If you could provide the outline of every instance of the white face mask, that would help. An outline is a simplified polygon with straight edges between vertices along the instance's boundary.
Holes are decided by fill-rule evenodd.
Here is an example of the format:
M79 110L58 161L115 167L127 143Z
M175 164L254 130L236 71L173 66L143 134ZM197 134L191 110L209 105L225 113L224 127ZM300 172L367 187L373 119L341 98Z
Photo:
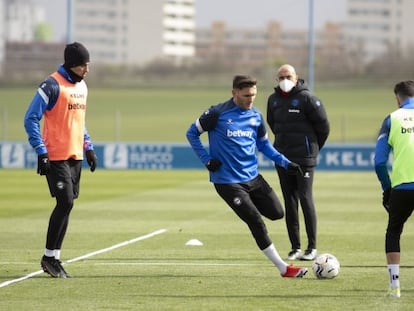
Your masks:
M286 93L290 92L295 85L296 84L292 81L288 79L283 79L283 80L279 82L279 87Z

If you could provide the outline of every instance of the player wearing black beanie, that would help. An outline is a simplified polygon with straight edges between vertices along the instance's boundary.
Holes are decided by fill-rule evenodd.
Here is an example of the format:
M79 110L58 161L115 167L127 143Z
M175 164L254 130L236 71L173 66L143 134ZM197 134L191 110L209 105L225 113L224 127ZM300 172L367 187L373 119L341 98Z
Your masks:
M45 249L40 263L43 270L54 278L66 278L70 276L65 270L60 259L62 246L68 226L70 214L75 202L79 195L82 162L85 157L92 173L98 164L92 141L88 133L85 122L88 89L84 79L89 71L89 64L90 58L88 50L81 43L75 42L66 46L64 52L64 64L59 65L58 69L41 83L26 112L24 120L25 129L28 135L29 142L36 152L38 157L38 163L37 172L41 175L46 177L51 196L57 200L49 219ZM41 136L40 123L43 118L43 134Z

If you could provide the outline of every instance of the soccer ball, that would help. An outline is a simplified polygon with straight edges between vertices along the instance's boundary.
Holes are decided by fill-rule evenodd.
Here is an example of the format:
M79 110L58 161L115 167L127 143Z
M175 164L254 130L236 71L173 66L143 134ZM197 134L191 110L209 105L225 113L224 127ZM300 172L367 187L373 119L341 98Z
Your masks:
M334 255L327 253L317 256L312 265L312 269L315 276L319 279L330 279L334 278L339 275L340 268L340 264L336 257Z

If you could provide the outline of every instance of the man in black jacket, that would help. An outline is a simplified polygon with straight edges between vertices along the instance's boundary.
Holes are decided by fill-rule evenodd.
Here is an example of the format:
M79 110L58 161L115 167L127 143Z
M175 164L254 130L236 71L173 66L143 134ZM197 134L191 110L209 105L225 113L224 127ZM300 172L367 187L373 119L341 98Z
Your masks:
M298 259L305 260L313 260L317 255L316 242L317 220L313 197L313 187L314 169L317 164L318 153L324 145L329 134L329 123L326 112L320 100L311 94L304 81L298 77L293 66L286 64L280 67L277 72L277 79L279 83L274 93L269 96L267 104L267 121L275 137L274 146L289 159L301 165L303 172L303 176L289 175L282 169L276 168L284 198L286 214L286 223L291 246L287 259L292 260ZM300 239L298 205L299 200L303 212L308 242L307 247L302 254Z

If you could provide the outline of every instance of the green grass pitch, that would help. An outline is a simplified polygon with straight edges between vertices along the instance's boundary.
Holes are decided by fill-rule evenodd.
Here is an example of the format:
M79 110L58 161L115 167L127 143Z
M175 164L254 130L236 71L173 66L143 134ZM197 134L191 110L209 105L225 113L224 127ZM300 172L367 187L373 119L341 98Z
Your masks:
M90 135L95 142L104 142L116 140L134 142L186 142L185 133L191 122L198 118L205 109L214 104L225 101L231 97L231 92L230 88L216 89L190 89L186 90L178 89L106 89L90 88L88 99L87 124ZM322 88L316 90L315 94L321 98L326 108L331 125L331 132L327 143L344 142L375 142L377 133L384 118L387 114L396 108L395 99L391 89L377 88L362 89L348 88ZM23 126L23 117L28 105L36 90L35 86L31 89L0 89L0 140L19 141L27 141ZM258 93L255 103L265 117L267 96L273 91L269 88L262 88L259 84Z
M304 279L284 279L257 248L247 228L217 195L208 180L207 171L111 171L97 170L94 174L84 169L80 197L75 203L62 255L64 261L107 248L161 229L167 229L165 233L66 265L67 270L74 277L66 280L54 279L42 274L0 288L0 310L280 310L411 310L414 302L414 273L411 259L414 255L414 230L410 220L406 225L402 241L401 298L396 301L384 298L388 283L384 254L385 212L381 206L381 191L374 172L317 172L315 182L315 196L318 214L318 251L336 254L342 266L339 277L332 280L318 280L309 272ZM117 90L90 88L87 118L88 129L95 142L119 141L142 142L185 142L185 129L208 107L231 97L230 87L219 89L121 89ZM45 180L32 170L0 170L0 284L23 277L40 269L39 261L43 251L47 221L54 203L49 196ZM385 115L396 108L391 85L389 89L317 89L315 93L324 101L331 123L331 134L327 142L375 142L377 132ZM35 86L31 89L0 89L0 140L26 141L23 125L23 115L35 90ZM289 246L284 220L267 223L270 234L282 256L286 256ZM265 100L272 90L260 88L255 104L265 114ZM264 170L264 175L280 195L276 173ZM184 246L189 239L199 239L204 246ZM304 228L302 222L302 238L304 242Z
M414 229L411 222L407 223L402 241L401 299L391 299L384 297L388 284L384 251L384 235L386 223L386 214L380 203L382 197L374 172L317 172L315 179L315 197L319 219L318 252L329 252L337 256L342 266L339 276L332 280L317 280L310 271L303 279L282 279L278 272L257 248L247 228L220 199L209 182L206 171L121 171L97 170L94 174L84 169L80 197L76 200L62 254L62 260L66 261L165 228L165 233L66 265L66 269L73 277L69 279L54 279L43 273L0 288L0 310L242 310L411 310L414 302L414 274L412 262L414 255ZM34 170L0 170L0 283L19 278L39 270L47 223L54 201L49 196L44 178L35 174ZM267 221L269 232L281 255L286 256L289 246L284 220L273 222ZM271 170L262 173L280 195L276 173ZM203 246L185 246L189 239L197 239L203 242ZM311 262L294 262L310 268ZM302 221L302 239L305 239Z

